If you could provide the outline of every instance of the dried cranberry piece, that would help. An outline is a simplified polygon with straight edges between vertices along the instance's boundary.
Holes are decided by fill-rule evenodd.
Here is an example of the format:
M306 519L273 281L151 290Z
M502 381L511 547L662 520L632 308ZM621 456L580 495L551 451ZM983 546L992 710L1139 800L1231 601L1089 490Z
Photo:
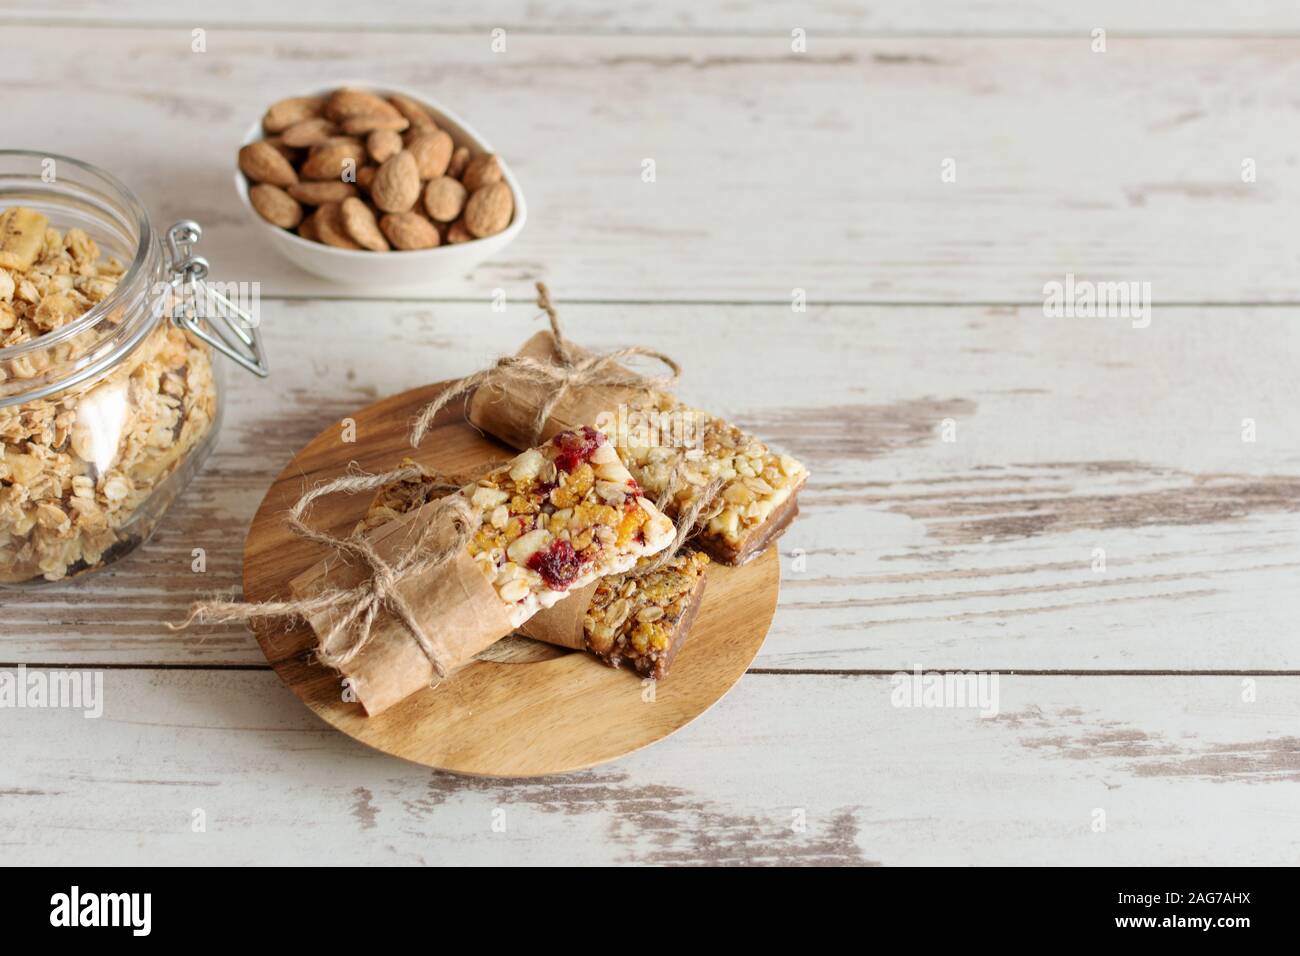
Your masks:
M576 469L580 461L576 452L565 449L556 457L555 462L558 469L564 472L569 473Z
M556 540L548 550L535 552L529 559L527 566L542 577L548 588L555 590L565 590L578 576L581 564L570 542L563 540Z
M567 473L571 472L581 464L589 460L596 450L604 441L603 435L589 426L583 426L581 429L557 435L554 440L559 452L555 460L556 467Z

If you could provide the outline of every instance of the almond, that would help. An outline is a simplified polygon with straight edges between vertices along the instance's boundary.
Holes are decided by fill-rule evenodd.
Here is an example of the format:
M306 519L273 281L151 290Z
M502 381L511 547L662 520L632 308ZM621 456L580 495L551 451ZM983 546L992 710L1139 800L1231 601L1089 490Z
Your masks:
M358 141L343 139L332 139L313 148L300 170L304 178L314 180L335 180L354 181L356 169L364 159L364 147ZM344 174L352 172L350 177Z
M359 155L364 154L365 144L363 137L346 135L341 132L337 135L329 138L314 146L309 148L309 152L322 146L337 145L345 145L357 151Z
M308 181L295 184L289 187L287 191L292 198L305 205L318 206L331 202L341 202L345 199L357 195L357 188L353 184L340 181Z
M462 243L497 234L509 226L514 216L514 197L495 154L474 155L468 146L458 146L425 103L404 94L382 94L344 87L324 96L289 97L272 105L263 116L264 140L241 148L238 165L249 181L249 201L263 219L309 240L344 249L415 250Z
M362 248L347 234L342 222L340 204L330 203L320 207L314 215L314 225L318 241L334 247L348 249L358 249Z
M362 247L374 251L388 251L390 247L380 230L374 214L364 202L352 196L340 204L340 218L344 229L350 238Z
M449 176L442 176L429 181L423 195L424 208L433 220L450 223L455 220L463 210L468 192L459 181Z
M462 181L467 189L472 193L476 192L484 186L501 181L504 177L498 160L495 154L487 154L471 159L465 169Z
M446 175L459 179L461 178L467 167L470 160L470 152L468 148L464 146L455 148L446 171Z
M388 97L388 102L413 126L421 126L437 129L437 123L425 106L412 98L401 94L393 94Z
M302 155L302 150L289 147L278 135L265 138L264 142L271 146L292 164L296 164Z
M298 235L303 238L312 241L319 242L320 240L316 222L316 213L315 212L303 219L298 228Z
M280 138L285 145L294 148L306 147L316 145L337 136L339 131L337 127L329 120L318 117L302 121L292 126L284 131Z
M431 248L439 245L440 237L437 229L431 222L414 212L406 212L385 215L378 225L394 248L401 250L415 250Z
M323 97L294 97L279 101L271 106L263 116L263 129L268 134L278 134L296 124L320 115L324 104Z
M448 228L446 236L446 241L450 244L458 244L474 240L474 236L470 233L466 227L463 218L451 224Z
M418 136L408 144L407 149L414 157L418 167L419 178L423 180L433 179L443 175L446 171L454 148L454 144L449 134L440 130Z
M360 116L350 117L343 121L342 126L345 133L356 135L365 135L376 130L386 130L400 132L408 128L409 122L403 117L397 116L393 117L370 114L365 114Z
M245 145L239 152L239 168L250 180L285 187L298 181L297 175L287 159L273 146L265 142L256 142Z
M300 204L280 187L265 183L259 183L250 188L249 193L250 202L258 213L267 221L281 228L294 229L300 224L303 218L303 210Z
M379 167L370 189L371 197L377 207L386 212L405 212L411 209L420 196L420 176L415 158L410 151L404 150L389 159Z
M377 163L382 163L403 149L402 137L397 132L389 130L375 130L368 135L366 146L371 158Z
M509 225L513 212L513 196L509 186L503 182L494 182L479 189L471 194L465 206L463 221L468 232L479 239L501 232Z
M360 90L344 88L336 91L331 95L324 108L325 115L341 125L346 119L364 116L399 118L403 118L395 107L376 95Z

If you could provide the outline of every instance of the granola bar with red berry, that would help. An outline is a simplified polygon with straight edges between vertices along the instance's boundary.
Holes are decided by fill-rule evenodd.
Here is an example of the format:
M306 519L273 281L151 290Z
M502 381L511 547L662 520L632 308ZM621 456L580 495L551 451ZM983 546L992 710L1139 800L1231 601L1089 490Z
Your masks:
M787 528L798 512L797 497L809 475L805 466L792 456L775 452L757 438L720 417L690 407L669 394L643 387L598 386L569 386L554 404L541 432L545 436L589 422L606 433L617 448L619 456L646 494L658 501L665 496L664 509L674 519L703 498L716 481L721 488L704 510L704 525L693 542L721 563L738 566L761 553ZM477 427L517 448L531 443L537 408L552 395L552 385L521 379L482 385L470 399L469 420ZM522 358L554 363L559 360L554 337L550 331L537 333L516 353ZM570 359L587 358L592 354L568 342Z
M625 666L643 676L662 679L687 636L704 592L707 555L689 549L676 556L666 565L641 577L632 572L604 577L594 586L579 619L579 633L572 632L573 615L543 610L521 626L521 632L542 641L578 649L584 648L614 668ZM441 476L409 459L402 464L418 472L409 479L391 483L379 491L359 526L367 529L386 524L449 492L450 487Z
M460 490L483 522L470 541L469 552L492 583L502 601L511 607L516 624L597 579L629 570L639 558L657 553L673 541L675 527L642 492L604 435L592 427L560 433L540 448L530 449Z

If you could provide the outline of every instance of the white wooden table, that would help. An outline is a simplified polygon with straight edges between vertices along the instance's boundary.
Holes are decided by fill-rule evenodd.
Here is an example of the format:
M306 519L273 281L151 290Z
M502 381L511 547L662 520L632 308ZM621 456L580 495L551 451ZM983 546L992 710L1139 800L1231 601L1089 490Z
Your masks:
M220 449L145 550L74 587L0 595L1 665L103 670L107 709L98 721L67 710L0 710L0 858L7 862L724 863L1294 863L1300 838L1300 601L1300 424L1294 404L1300 349L1295 211L1300 203L1300 12L1289 2L1035 3L726 4L529 4L392 4L314 3L64 0L39 5L0 0L4 146L64 152L113 170L145 198L157 223L196 217L217 277L262 283L264 328L276 372L265 384L233 373ZM595 346L648 343L686 361L685 398L733 416L814 468L801 519L782 541L784 581L776 622L754 668L719 706L670 740L602 769L540 781L468 781L385 758L324 727L284 689L241 627L178 635L165 629L198 593L237 586L242 536L265 488L296 447L375 397L474 370L533 330L530 284L548 280L576 339ZM470 118L516 167L532 209L527 231L503 256L458 283L431 290L343 290L291 270L246 223L230 183L240 133L271 99L345 78L417 86ZM1151 282L1153 319L1045 317L1042 286L1070 273L1087 280ZM914 669L997 673L1000 712L892 706L893 673ZM192 548L206 549L207 572L191 572Z

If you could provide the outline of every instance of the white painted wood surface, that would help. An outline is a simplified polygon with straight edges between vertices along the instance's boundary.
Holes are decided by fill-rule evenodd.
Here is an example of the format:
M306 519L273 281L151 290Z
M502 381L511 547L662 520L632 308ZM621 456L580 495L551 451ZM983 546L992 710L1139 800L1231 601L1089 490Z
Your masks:
M1300 301L1294 238L1297 46L1294 6L1004 4L708 5L446 5L435 27L419 5L399 4L358 32L355 4L226 5L209 19L187 3L114 5L68 0L38 7L0 0L0 81L7 86L5 146L59 150L103 164L137 187L160 222L195 215L218 277L263 282L265 330L276 374L264 384L234 371L219 451L146 550L80 585L0 596L0 664L103 670L107 713L0 709L0 823L7 862L299 862L1130 863L1293 862L1300 833L1300 655L1293 640L1300 545L1300 428L1292 410L1300 331L1285 303ZM597 347L643 342L684 358L686 399L730 415L806 459L814 470L801 518L783 541L785 578L776 622L753 672L715 709L663 744L601 770L538 782L465 781L388 760L324 728L267 671L250 634L230 627L188 637L164 630L195 594L236 585L243 534L266 486L297 446L375 397L474 370L533 331L529 285L549 280L574 338ZM346 290L292 273L246 228L229 182L232 146L269 97L347 76L422 86L482 129L517 167L529 196L530 227L502 259L440 290ZM889 674L914 667L1000 671L1000 714L892 707ZM1153 282L1153 323L1043 317L1042 284L1065 276ZM488 53L487 29L509 28L509 53ZM209 53L190 54L190 31L207 19ZM1087 50L1092 25L1111 31L1107 54ZM790 54L789 29L809 28L809 53ZM941 184L939 163L956 157L958 182ZM658 182L640 182L642 158L657 159ZM1244 157L1258 160L1259 182L1241 183ZM791 289L807 289L808 312L790 310ZM194 547L206 549L208 572L189 571ZM496 287L511 299L505 314L489 307ZM191 832L193 810L206 811L207 833Z
M671 739L603 769L536 781L476 781L446 776L380 755L322 726L267 673L127 670L106 674L107 709L98 721L67 711L17 711L5 715L7 759L0 766L0 817L7 861L71 863L90 858L125 863L454 863L989 864L1294 863L1300 760L1294 731L1300 712L1293 678L1259 678L1254 703L1244 703L1239 677L1001 677L999 717L984 720L973 710L895 708L888 676L748 676L714 709ZM206 833L192 831L195 810L203 810ZM793 829L802 809L806 830Z
M235 150L270 100L352 77L420 88L469 119L514 166L529 201L530 222L517 242L471 278L433 290L367 289L358 294L478 298L496 286L523 295L541 271L572 299L784 302L802 288L812 302L1039 302L1045 282L1065 277L1150 282L1156 302L1300 301L1292 212L1300 203L1300 185L1293 173L1300 122L1291 100L1300 80L1300 39L1114 39L1100 55L1081 37L827 39L795 55L784 37L518 35L501 55L461 35L211 30L204 53L192 53L189 27L158 28L5 27L0 79L7 89L5 145L72 155L111 170L143 194L158 223L193 217L207 228L203 249L220 276L262 283L267 294L346 295L348 291L296 273L249 227L232 184ZM1253 160L1258 181L1242 182L1242 161ZM655 183L641 181L646 159L655 161ZM940 178L950 158L957 180Z

